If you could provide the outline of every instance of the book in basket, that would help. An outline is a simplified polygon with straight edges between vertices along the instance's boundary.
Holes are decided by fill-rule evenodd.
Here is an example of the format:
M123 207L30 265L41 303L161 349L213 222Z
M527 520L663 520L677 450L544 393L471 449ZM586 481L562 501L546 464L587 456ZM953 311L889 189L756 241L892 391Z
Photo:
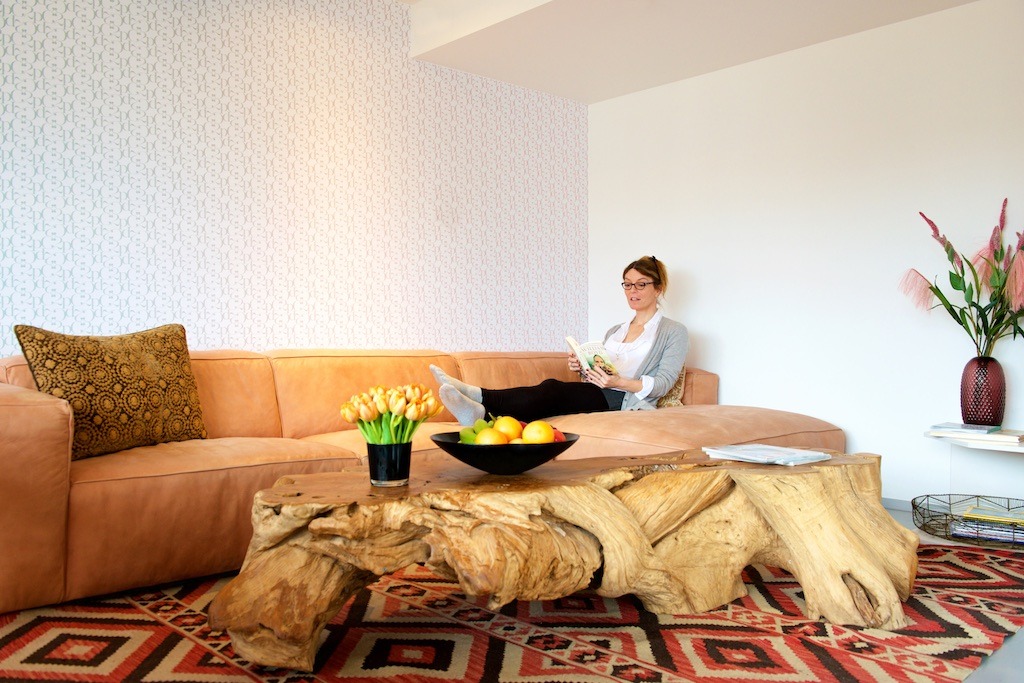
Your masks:
M980 522L985 522L997 524L1001 524L1024 525L1024 509L1011 509L1004 507L1000 507L981 505L971 505L962 515L964 519Z
M608 375L617 374L617 370L612 363L610 354L600 341L592 341L581 344L572 337L567 335L566 340L570 348L577 358L582 369L587 367L604 371Z

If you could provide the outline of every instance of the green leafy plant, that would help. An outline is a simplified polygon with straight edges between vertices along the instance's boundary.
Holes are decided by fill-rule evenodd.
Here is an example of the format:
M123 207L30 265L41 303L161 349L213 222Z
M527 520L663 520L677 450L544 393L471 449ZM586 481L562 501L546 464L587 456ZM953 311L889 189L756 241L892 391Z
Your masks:
M910 297L918 307L927 310L941 306L968 335L975 345L978 356L991 356L997 341L1008 335L1024 334L1019 321L1024 311L1024 258L1018 258L1024 245L1024 233L1017 233L1017 244L1009 249L1003 246L1003 234L1005 229L1007 200L1004 199L998 223L993 230L990 239L971 260L966 260L939 230L936 224L923 213L920 214L931 228L933 237L943 248L950 265L949 284L963 299L963 304L953 302L939 287L936 281L930 281L914 268L907 271L901 282L901 290Z

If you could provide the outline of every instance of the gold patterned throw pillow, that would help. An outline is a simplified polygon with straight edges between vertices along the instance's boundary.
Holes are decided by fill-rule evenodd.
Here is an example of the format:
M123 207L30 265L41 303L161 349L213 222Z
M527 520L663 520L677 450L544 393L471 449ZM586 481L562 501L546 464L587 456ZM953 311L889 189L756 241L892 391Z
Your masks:
M666 394L659 398L656 405L660 408L683 405L682 398L684 390L685 378L685 366L680 372L677 380L673 386Z
M80 336L63 334L23 325L13 327L39 390L67 400L74 414L73 459L85 458L140 446L207 437L183 327L178 324L170 324L145 331L117 336Z

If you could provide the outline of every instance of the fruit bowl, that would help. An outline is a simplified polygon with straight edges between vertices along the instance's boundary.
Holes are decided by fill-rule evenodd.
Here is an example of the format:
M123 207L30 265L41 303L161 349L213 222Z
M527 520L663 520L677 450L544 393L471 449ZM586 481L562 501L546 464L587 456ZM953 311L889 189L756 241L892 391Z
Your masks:
M565 441L536 444L481 445L461 443L458 432L447 432L430 436L436 445L449 454L464 463L487 473L499 475L514 475L523 473L549 461L572 446L579 438L579 434L565 433Z

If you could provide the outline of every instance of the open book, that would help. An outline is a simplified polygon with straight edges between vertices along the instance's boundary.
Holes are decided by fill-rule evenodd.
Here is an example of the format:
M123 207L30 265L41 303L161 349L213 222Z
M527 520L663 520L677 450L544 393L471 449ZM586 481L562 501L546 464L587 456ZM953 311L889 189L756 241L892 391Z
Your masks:
M741 461L746 462L792 466L802 464L827 460L831 458L829 454L819 451L758 444L744 444L713 447L703 447L703 451L711 458Z
M577 358L582 368L588 367L604 371L608 375L618 374L610 359L610 354L601 342L595 341L580 344L572 336L567 336L566 340L570 348Z

